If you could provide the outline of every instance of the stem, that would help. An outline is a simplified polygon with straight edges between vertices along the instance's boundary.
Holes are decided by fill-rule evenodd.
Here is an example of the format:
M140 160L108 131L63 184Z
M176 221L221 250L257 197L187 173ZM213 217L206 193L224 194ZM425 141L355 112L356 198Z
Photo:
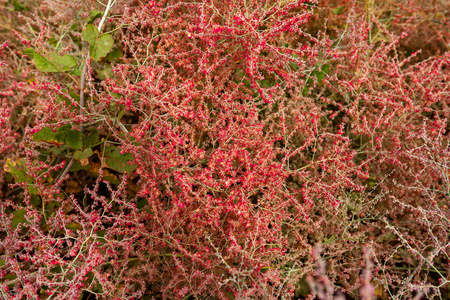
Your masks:
M88 49L87 55L82 72L80 82L80 107L79 116L84 116L85 99L84 94L85 94L84 89L86 81L86 78L87 66L89 62L90 58L90 52ZM103 16L97 28L99 32L100 32L111 8L115 2L115 0L109 0L105 10L103 14ZM74 162L74 158L71 159L71 160L59 177L59 179L62 179L68 173ZM84 126L82 123L80 126L80 130L83 137L84 131Z

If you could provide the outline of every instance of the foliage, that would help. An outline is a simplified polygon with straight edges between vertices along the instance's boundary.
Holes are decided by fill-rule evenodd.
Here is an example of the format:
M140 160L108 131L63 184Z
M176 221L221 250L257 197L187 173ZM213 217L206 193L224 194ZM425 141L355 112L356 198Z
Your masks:
M448 119L450 115L450 8L446 1L266 0L159 1L111 0L103 5L94 0L53 1L0 0L0 160L4 166L0 171L0 295L5 299L146 299L256 299L329 298L340 293L357 298L401 299L445 297L449 294L450 232L450 152Z

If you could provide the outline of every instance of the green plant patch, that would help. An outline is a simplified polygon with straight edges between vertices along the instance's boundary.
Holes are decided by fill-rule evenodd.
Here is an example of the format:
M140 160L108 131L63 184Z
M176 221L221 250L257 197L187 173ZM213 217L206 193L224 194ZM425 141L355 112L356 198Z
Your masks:
M12 212L13 216L14 216L11 220L11 227L12 229L16 229L19 224L30 223L26 220L25 216L26 214L26 210L22 209L18 210L16 210Z
M104 150L105 161L106 167L107 167L120 173L130 173L136 169L137 165L128 163L130 161L134 161L132 155L128 153L121 154L120 149L114 146L106 146Z
M111 34L105 34L101 35L96 27L92 24L88 24L82 35L84 40L88 42L90 46L90 52L91 58L97 61L101 58L106 56L112 49L114 42L113 38L112 38Z
M67 72L72 70L77 64L76 57L69 55L59 55L53 52L46 56L41 55L31 48L24 49L25 54L32 57L35 65L36 69L42 72L47 72L51 73L60 72Z
M59 145L65 144L74 149L79 150L83 148L82 134L80 131L71 129L71 124L67 124L60 127L55 131L49 127L45 127L41 130L33 134L33 139L36 141L43 141Z
M16 182L23 183L28 183L27 188L31 195L32 194L36 194L37 190L32 186L35 182L34 178L28 175L28 170L23 159L20 159L16 161L14 161L8 158L4 166L4 171L9 173L12 174Z

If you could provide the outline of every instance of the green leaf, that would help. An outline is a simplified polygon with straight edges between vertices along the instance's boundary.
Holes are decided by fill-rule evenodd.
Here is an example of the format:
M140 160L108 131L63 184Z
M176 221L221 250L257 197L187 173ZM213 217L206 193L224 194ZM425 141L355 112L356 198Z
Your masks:
M58 141L65 142L66 135L67 136L68 136L71 129L71 125L69 124L65 124L57 129L56 134L56 138Z
M69 71L75 67L77 63L75 57L69 55L65 55L61 56L54 53L50 53L49 57L47 58L41 55L30 48L29 48L24 51L25 54L30 55L33 53L34 61L36 67L39 71L46 72L62 72Z
M89 165L83 166L82 167L81 163L75 160L70 170L68 171L72 172L76 172L82 170L87 170L89 169Z
M86 148L91 147L97 144L100 140L99 136L99 132L96 130L90 134L90 135L85 138L84 139L84 147Z
M55 266L57 267L52 267L54 268L50 269L50 273L56 273L60 274L62 271L62 270L61 266Z
M4 266L6 262L4 259L0 259L0 268Z
M70 30L73 31L77 31L77 32L79 31L79 27L80 27L78 23L74 23L70 26Z
M106 231L104 230L97 230L96 233L97 237L97 241L102 242L102 243L106 242L106 239L104 238Z
M336 15L338 15L342 13L342 12L345 8L345 6L340 6L342 7L339 7L333 10L332 12Z
M80 131L71 129L71 125L69 123L58 128L56 135L56 139L59 141L63 142L73 149L77 149L78 150L82 149L83 145L82 138L82 134Z
M109 61L113 62L116 61L124 55L121 49L119 48L114 48L108 55L107 57Z
M58 69L64 71L68 71L75 67L77 64L75 56L67 55L60 56L55 53L51 53L49 57L49 61L55 65Z
M35 57L34 56L36 52L33 48L28 48L24 50L23 53L31 57Z
M100 80L105 80L107 75L110 79L111 78L115 75L114 74L112 70L112 64L105 64L104 63L103 68L100 69L100 68L95 71L97 71L97 75Z
M137 203L137 208L141 210L144 207L149 205L148 202L148 200L144 198L141 198Z
M17 182L21 182L34 183L34 180L27 175L28 171L23 160L21 159L14 161L8 158L4 166L4 171L5 171L12 174L14 178Z
M322 72L316 72L316 76L317 80L319 83L320 84L321 84L323 79L324 79L325 74Z
M59 155L63 153L67 150L67 146L65 145L64 145L57 147L53 147L49 149L49 152L55 155Z
M44 57L41 55L37 53L35 53L34 56L34 62L36 67L39 71L46 72L58 72L58 69L49 61Z
M93 287L93 291L96 293L101 294L105 293L104 292L102 285L99 283Z
M90 12L90 17L88 19L87 23L90 24L92 23L97 19L103 16L103 12L102 12L98 10L94 10Z
M99 31L98 30L94 25L90 24L88 24L82 34L83 39L88 42L91 46L94 45L99 35Z
M45 127L38 132L33 134L33 139L36 141L44 141L58 145L58 146L64 143L70 147L74 149L80 150L83 148L82 135L81 131L71 129L71 125L69 123L58 128L55 133L50 127Z
M88 158L92 156L93 154L93 150L90 148L88 148L83 151L76 151L74 154L74 158L78 160L80 160Z
M44 127L44 128L37 132L33 134L33 139L36 141L44 141L49 142L56 141L56 132L52 132L54 131L49 127Z
M28 170L22 158L16 161L12 161L12 160L8 158L3 168L5 172L11 173L13 176L16 182L23 183L28 183L27 188L30 194L37 194L37 190L32 186L35 182L34 178L30 177L28 174Z
M95 44L90 46L91 57L96 61L97 61L101 58L106 56L111 50L113 46L114 42L113 37L109 34L105 34L101 36L96 40Z
M33 206L38 207L42 204L42 200L41 200L40 196L36 195L31 195L30 202Z
M28 223L28 222L25 217L26 213L26 211L22 209L20 210L16 210L11 213L15 216L11 219L11 226L13 229L17 228L18 225L22 223Z
M304 86L303 91L303 95L304 97L308 96L309 88L306 86Z
M65 141L68 146L74 149L78 149L78 150L82 149L83 145L82 138L82 134L80 131L74 130L70 130L65 138Z
M12 10L13 11L22 11L26 9L26 5L25 7L20 1L16 0L12 0L12 3L14 7Z
M300 68L298 64L294 62L289 62L290 67L295 71L299 70L299 68Z
M119 148L112 146L106 146L105 149L105 165L109 168L121 173L128 172L126 173L131 173L138 166L128 164L129 159L130 160L134 160L132 155L128 153L124 154L121 154Z
M54 47L56 48L57 44L58 44L58 40L56 38L52 37L49 39L49 44ZM60 47L57 48L60 49Z
M329 70L329 64L326 64L322 66L320 71L316 71L315 73L317 80L319 84L322 84L323 79L324 79L326 74L328 74Z
M82 70L80 69L84 68L82 66L79 68L75 68L69 73L72 75L77 76L81 76L82 72Z

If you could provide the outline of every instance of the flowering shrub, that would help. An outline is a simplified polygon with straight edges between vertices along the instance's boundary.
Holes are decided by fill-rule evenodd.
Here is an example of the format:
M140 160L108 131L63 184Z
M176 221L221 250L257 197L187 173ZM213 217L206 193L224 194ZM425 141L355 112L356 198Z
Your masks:
M1 192L0 219L0 292L3 299L256 299L327 298L338 292L360 299L448 296L450 233L449 147L450 59L449 5L441 1L425 4L420 0L388 2L341 0L266 1L234 0L208 1L154 1L110 0L102 6L96 1L41 1L2 0L0 62Z

